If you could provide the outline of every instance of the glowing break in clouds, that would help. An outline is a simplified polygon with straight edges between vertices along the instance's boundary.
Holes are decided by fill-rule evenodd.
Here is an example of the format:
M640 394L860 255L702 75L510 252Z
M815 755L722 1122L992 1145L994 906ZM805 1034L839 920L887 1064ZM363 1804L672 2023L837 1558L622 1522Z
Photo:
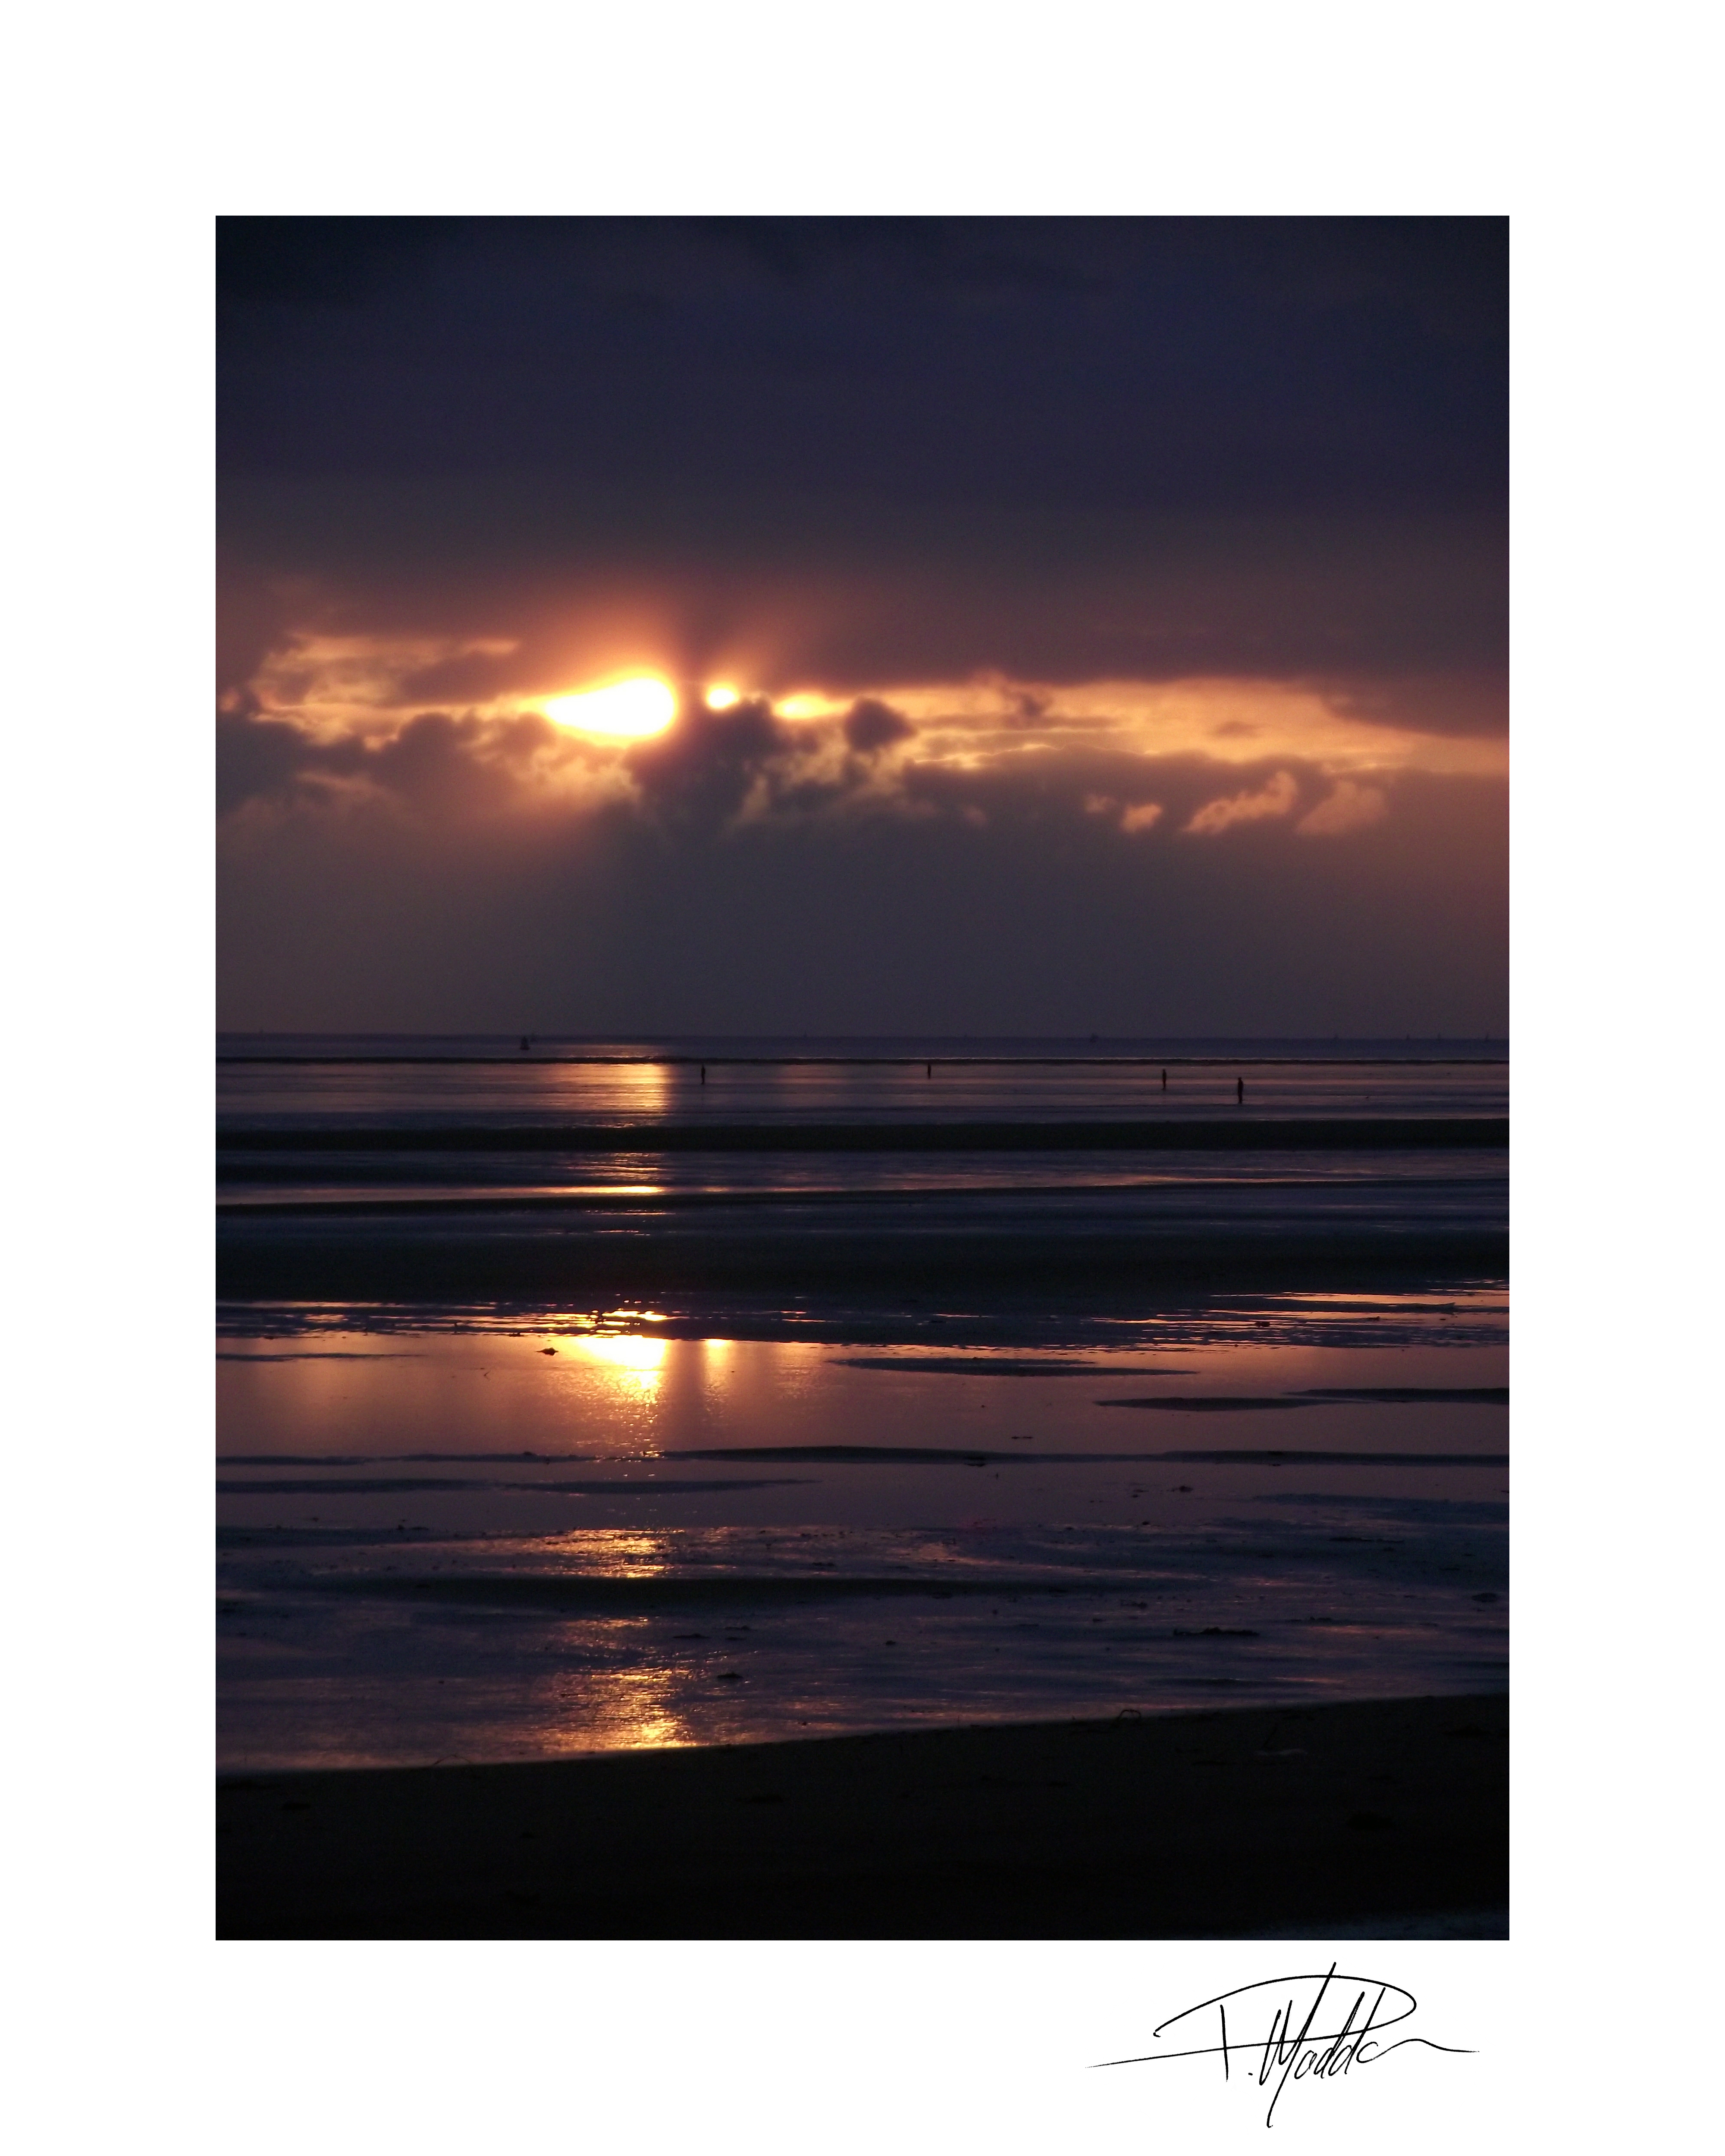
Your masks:
M891 711L892 729L906 738L914 729L918 763L975 770L1021 766L1024 757L1088 752L1144 760L1186 758L1245 769L1233 788L1214 788L1223 802L1284 763L1312 767L1333 783L1355 781L1314 836L1358 827L1374 813L1363 804L1373 788L1400 773L1504 778L1507 742L1502 732L1428 721L1421 700L1300 682L1225 677L1055 684L990 675L947 681L885 680L834 690L722 677L690 696L715 716L764 701L775 718L798 726L868 726L857 711ZM565 737L617 756L673 725L678 701L662 670L596 670L585 675L593 688L570 690L570 673L547 668L546 649L496 636L437 639L295 632L272 649L227 706L290 722L321 742L355 735L375 742L434 711L492 726L545 715ZM1110 788L1124 804L1142 803L1160 788ZM1219 810L1199 829L1214 832L1248 818ZM1253 816L1287 814L1292 803L1272 803Z
M1287 815L1298 800L1298 788L1291 773L1279 771L1266 787L1255 792L1245 792L1212 800L1200 808L1183 827L1183 835L1215 836L1238 824Z
M583 816L610 812L724 828L837 817L957 818L979 826L1042 806L1109 830L1137 851L1285 832L1304 840L1343 841L1398 814L1404 779L1503 780L1507 744L1501 734L1453 730L1453 716L1426 687L1223 678L1045 683L990 673L958 680L814 688L793 678L773 685L728 665L677 685L670 669L583 665L549 639L336 634L287 630L223 703L221 797L225 814L255 801L258 814L384 805L447 824L519 815ZM650 624L613 637L613 654L655 652Z
M1117 821L1121 833L1129 836L1150 830L1161 820L1165 812L1163 803L1153 800L1128 805L1109 795L1090 794L1083 801L1086 814Z
M669 685L654 676L633 677L589 690L544 699L542 709L555 723L588 735L622 741L645 740L663 732L671 723L676 713L676 696Z
M1282 770L1262 788L1210 801L1199 808L1183 828L1182 835L1216 836L1236 824L1288 815L1298 803L1299 789L1291 773ZM1383 789L1343 778L1337 781L1331 793L1295 825L1296 835L1306 837L1338 837L1375 824L1386 814L1386 798ZM1134 819L1144 813L1133 809L1122 819L1122 829L1129 831L1143 827ZM1147 820L1153 822L1161 811L1151 803Z
M501 666L520 649L517 639L486 637L449 638L294 632L269 652L243 690L229 691L223 708L238 711L249 700L259 712L289 719L316 739L393 731L426 706L429 699L413 691L432 670L468 661Z
M1295 827L1298 836L1338 837L1378 822L1386 814L1386 798L1382 789L1344 779L1338 781L1330 796L1313 809Z

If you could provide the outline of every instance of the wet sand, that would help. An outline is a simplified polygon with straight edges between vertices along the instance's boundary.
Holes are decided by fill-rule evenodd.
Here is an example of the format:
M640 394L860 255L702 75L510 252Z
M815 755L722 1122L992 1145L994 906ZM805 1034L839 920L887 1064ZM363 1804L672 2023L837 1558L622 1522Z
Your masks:
M601 1211L551 1219L503 1202L480 1218L430 1205L398 1217L380 1208L357 1217L273 1217L264 1209L242 1209L218 1219L217 1291L221 1298L389 1301L548 1299L584 1311L628 1296L783 1295L894 1298L899 1310L918 1299L1029 1295L1057 1276L1068 1305L1096 1294L1190 1299L1218 1293L1452 1293L1457 1282L1503 1279L1509 1265L1507 1232L1473 1227L1342 1224L1276 1234L1254 1223L1230 1235L1142 1219L1126 1226L1035 1223L1039 1232L981 1225L967 1232L908 1219L846 1233L821 1224L775 1229L759 1218L694 1225L670 1211L627 1236L614 1232Z
M218 1781L218 1932L222 1938L1155 1938L1406 1934L1505 1937L1508 1898L1507 1697L1501 1694L891 1733L783 1743L624 1753L558 1762L280 1773Z

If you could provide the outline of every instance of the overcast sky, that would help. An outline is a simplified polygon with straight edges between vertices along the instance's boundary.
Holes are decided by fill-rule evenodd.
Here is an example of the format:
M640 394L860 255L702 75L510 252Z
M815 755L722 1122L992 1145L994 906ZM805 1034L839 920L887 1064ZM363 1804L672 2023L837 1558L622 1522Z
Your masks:
M220 1018L228 1028L791 1032L1478 1034L1507 1029L1507 225L1499 220L223 220L220 228ZM664 685L624 721L581 695L622 680Z

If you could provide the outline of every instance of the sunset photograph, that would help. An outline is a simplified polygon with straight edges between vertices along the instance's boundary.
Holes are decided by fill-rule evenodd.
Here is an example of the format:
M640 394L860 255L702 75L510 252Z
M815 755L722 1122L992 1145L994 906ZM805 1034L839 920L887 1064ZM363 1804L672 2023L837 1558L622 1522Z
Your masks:
M220 1938L845 1941L1509 1938L1509 220L1491 216L222 216L217 270L216 1904Z

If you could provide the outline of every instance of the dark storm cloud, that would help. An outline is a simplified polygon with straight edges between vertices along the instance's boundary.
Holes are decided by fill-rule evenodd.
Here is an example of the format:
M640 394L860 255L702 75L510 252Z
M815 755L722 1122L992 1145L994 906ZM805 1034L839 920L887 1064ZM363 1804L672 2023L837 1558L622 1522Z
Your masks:
M1369 683L1403 675L1502 676L1505 648L1507 225L1497 219L588 219L222 220L220 464L229 603L266 613L256 590L297 583L331 617L371 628L383 613L520 625L600 578L663 626L662 663L696 675L727 644L764 653L754 687L814 679L838 692L993 669L1024 680L1303 672ZM459 703L461 688L426 685L426 698Z
M223 220L223 462L228 472L419 475L505 468L683 490L875 496L969 505L1143 510L1502 506L1505 480L1506 226L1499 220Z
M749 698L720 713L706 710L691 697L685 697L678 722L667 733L633 750L625 759L631 773L655 811L676 820L711 825L736 814L742 807L757 777L790 747L791 734L764 701Z
M299 724L242 710L218 714L217 769L218 814L228 815L253 801L326 806L345 782L358 783L435 818L501 813L517 806L534 760L547 754L561 762L581 754L580 747L537 714L525 713L499 720L432 711L418 714L389 735L372 739L352 732L321 738Z
M330 734L247 707L220 713L218 722L218 808L226 817L251 803L311 810L367 796L449 825L551 813L574 845L582 843L583 825L600 809L653 826L680 839L719 831L741 817L783 819L834 812L859 797L878 807L904 798L882 791L877 754L913 737L916 729L901 715L880 702L861 700L841 722L785 724L762 699L745 699L724 711L711 711L692 690L682 696L677 721L665 735L620 749L568 732L534 711L499 716L422 711L387 732L349 728ZM624 785L593 782L605 772Z
M217 721L217 795L218 814L228 814L253 799L282 799L300 791L303 782L329 775L347 776L358 771L366 758L362 743L350 738L331 744L316 743L300 726L289 721L263 718L250 710L219 712Z
M850 748L860 754L866 754L912 737L916 730L906 716L878 699L865 698L857 700L843 721L844 736Z
M420 714L368 754L366 773L378 784L423 811L456 810L467 814L480 808L506 805L516 795L521 773L537 750L563 747L549 721L527 713L500 722L434 711Z
M664 735L620 750L574 737L535 712L501 717L421 711L388 734L316 735L302 726L244 710L218 719L218 806L225 816L252 803L304 810L369 797L446 828L490 823L504 854L523 814L552 825L574 850L588 843L593 818L639 824L688 851L747 824L788 825L813 819L927 818L1014 828L1032 842L1057 830L1084 846L1212 837L1264 825L1307 835L1346 835L1380 819L1394 778L1381 772L1363 781L1338 776L1283 747L1255 761L1224 761L1197 752L1143 754L1076 742L1050 752L952 762L905 754L884 769L880 752L906 747L919 732L902 713L876 700L860 700L841 718L788 724L757 698L715 713L686 692L675 724ZM1232 740L1257 729L1224 725L1214 731ZM545 783L560 774L575 783L556 792ZM592 783L606 769L628 784Z

